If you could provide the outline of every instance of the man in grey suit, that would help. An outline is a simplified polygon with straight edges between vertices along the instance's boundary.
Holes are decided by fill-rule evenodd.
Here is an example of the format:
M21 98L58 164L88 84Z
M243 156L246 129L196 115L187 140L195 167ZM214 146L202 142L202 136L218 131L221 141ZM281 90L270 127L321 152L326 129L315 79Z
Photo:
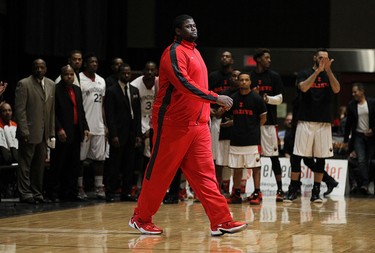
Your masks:
M54 102L55 86L53 81L45 77L47 69L45 61L41 59L35 59L32 65L32 75L19 81L15 91L15 116L17 124L17 137L19 141L19 164L17 172L17 176L18 190L20 194L20 201L26 203L35 204L45 201L42 194L44 170L47 147L47 141L55 137L54 122Z

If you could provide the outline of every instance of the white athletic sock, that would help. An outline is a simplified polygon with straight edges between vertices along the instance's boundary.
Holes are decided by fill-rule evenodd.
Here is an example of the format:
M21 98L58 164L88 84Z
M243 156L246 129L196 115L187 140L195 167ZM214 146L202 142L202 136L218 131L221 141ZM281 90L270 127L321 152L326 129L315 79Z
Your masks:
M102 187L103 185L103 176L95 176L95 186L98 187Z
M78 182L77 180L78 186L79 187L83 187L83 177L78 177Z

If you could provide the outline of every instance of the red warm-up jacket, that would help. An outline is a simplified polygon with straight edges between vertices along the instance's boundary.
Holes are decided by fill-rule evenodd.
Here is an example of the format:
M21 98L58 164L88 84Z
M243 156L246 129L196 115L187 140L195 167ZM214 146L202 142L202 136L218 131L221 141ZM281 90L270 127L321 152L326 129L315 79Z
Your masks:
M194 42L182 41L175 40L173 44L166 48L161 57L159 72L159 90L153 106L153 123L158 124L178 126L184 126L202 124L209 122L210 112L210 103L215 103L217 99L218 95L213 92L208 90L208 78L206 66Z

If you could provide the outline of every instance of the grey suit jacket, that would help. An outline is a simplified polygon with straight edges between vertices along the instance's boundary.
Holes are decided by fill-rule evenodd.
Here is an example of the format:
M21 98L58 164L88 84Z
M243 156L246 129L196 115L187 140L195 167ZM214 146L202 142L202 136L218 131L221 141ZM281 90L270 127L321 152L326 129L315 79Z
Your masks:
M54 106L55 86L53 81L45 77L44 80L44 90L34 77L32 75L19 81L15 91L15 117L17 124L17 138L27 138L29 143L36 144L55 136L55 123Z

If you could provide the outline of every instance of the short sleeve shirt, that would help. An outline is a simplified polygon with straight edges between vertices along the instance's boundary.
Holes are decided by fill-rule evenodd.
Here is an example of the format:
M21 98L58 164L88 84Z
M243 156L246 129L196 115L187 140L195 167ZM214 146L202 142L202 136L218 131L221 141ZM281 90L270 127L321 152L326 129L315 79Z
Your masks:
M231 138L230 145L235 146L243 146L260 145L260 115L267 113L267 109L262 97L255 92L251 92L246 95L241 95L238 91L232 96L233 100L233 105L231 110L233 117L233 128Z

